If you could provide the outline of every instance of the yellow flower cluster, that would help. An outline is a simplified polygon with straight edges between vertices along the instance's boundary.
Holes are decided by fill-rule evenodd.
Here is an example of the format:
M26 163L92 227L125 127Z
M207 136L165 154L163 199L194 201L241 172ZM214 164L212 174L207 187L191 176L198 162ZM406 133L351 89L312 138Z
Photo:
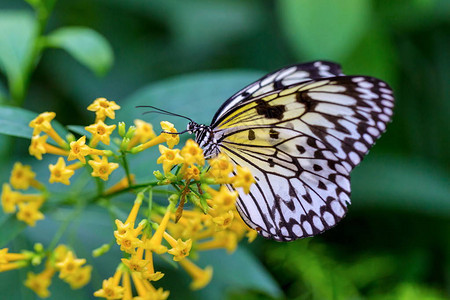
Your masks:
M86 260L84 259L77 259L72 251L71 251L64 245L59 245L56 249L49 254L46 261L44 270L37 274L32 272L28 272L24 285L34 291L39 297L44 298L49 297L50 293L48 289L51 284L51 281L54 274L59 271L59 278L68 283L72 289L78 289L84 286L90 281L92 266L88 265L82 267ZM8 248L0 249L0 272L2 272L25 267L35 260L41 261L44 254L42 245L36 243L35 248L35 252L25 251L22 253L8 253Z
M4 183L2 187L1 200L2 208L5 213L15 213L18 207L18 211L16 215L17 219L26 223L30 226L35 226L36 221L44 219L44 215L39 210L45 201L45 197L43 192L32 194L27 194L15 191L10 187L17 189L27 190L31 187L41 190L43 189L43 185L35 179L36 174L32 171L30 166L23 165L19 162L16 162L11 173L9 183Z
M107 299L166 299L170 293L152 285L165 275L154 268L153 255L169 257L192 278L191 289L204 288L212 278L213 270L211 266L199 267L194 261L203 250L224 249L231 254L241 240L246 236L251 243L258 234L244 223L236 209L235 202L239 191L249 193L251 186L255 181L249 169L237 166L229 160L228 155L222 154L206 162L202 150L196 142L189 139L181 149L173 148L180 142L179 134L172 123L161 122L162 133L156 135L151 124L138 119L127 129L122 121L115 125L106 125L106 118L114 119L116 110L121 108L114 102L99 97L87 109L96 113L95 123L85 127L88 134L75 139L71 134L64 139L53 129L51 122L55 117L54 112L44 112L30 122L33 132L29 153L39 159L46 153L58 155L57 162L49 165L50 175L49 182L70 185L71 178L78 169L87 167L97 183L97 194L89 204L99 201L112 209L113 204L106 200L127 190L138 194L126 221L116 220L117 229L114 233L115 240L124 254L113 276L103 281L102 287L93 294ZM86 260L77 258L71 250L63 245L50 252L42 251L18 253L7 253L8 249L0 250L0 272L40 263L43 258L47 258L44 270L37 274L29 272L25 285L42 297L48 297L52 277L59 271L59 277L74 289L82 287L90 280L92 266L84 266ZM37 181L30 167L16 163L11 174L10 182L3 184L1 199L3 210L7 213L15 213L18 207L17 218L32 226L44 216L39 210L49 194L44 185ZM136 154L158 144L160 155L156 162L162 165L163 173L155 170L156 181L135 184L135 176L130 172L127 161L127 154ZM167 190L158 190L158 186L170 186L174 188L169 193L169 205L165 208L153 202L152 191L167 193ZM104 189L103 184L120 165L127 175L108 189ZM95 257L109 251L110 245L105 244L93 252ZM40 194L24 194L15 190L31 188L39 189ZM223 185L216 189L209 185L225 184L237 191L231 191ZM116 128L121 139L110 137ZM148 201L149 209L140 209L144 201ZM139 211L146 216L138 223ZM112 141L117 147L109 147ZM49 136L53 142L47 143ZM148 190L149 197L144 196ZM67 161L77 161L71 164Z
M192 277L191 289L201 289L211 281L213 271L211 267L201 268L188 258L191 253L215 249L225 249L230 253L236 249L238 241L245 236L252 242L257 232L247 227L240 217L235 206L237 192L228 190L224 185L219 190L215 190L206 183L227 183L247 191L254 180L247 169L238 167L233 177L234 166L226 156L222 155L209 161L210 168L206 167L202 149L193 140L188 140L182 150L169 148L159 145L161 155L156 162L163 164L164 175L155 173L161 184L173 184L177 189L176 197L170 197L171 202L162 215L160 209L151 213L151 224L146 218L136 225L137 216L145 195L139 192L126 222L116 220L117 229L114 233L117 243L128 258L123 258L114 276L103 281L103 288L95 292L95 296L110 299L129 299L131 295L131 279L140 297L147 299L167 299L169 292L154 288L150 281L158 281L165 274L155 271L152 254L163 255L171 255L174 261ZM191 209L183 209L185 203L188 199L196 205ZM166 131L176 132L173 127L163 126ZM179 198L177 210L173 200ZM156 229L152 235L151 227ZM149 142L142 148L148 148Z

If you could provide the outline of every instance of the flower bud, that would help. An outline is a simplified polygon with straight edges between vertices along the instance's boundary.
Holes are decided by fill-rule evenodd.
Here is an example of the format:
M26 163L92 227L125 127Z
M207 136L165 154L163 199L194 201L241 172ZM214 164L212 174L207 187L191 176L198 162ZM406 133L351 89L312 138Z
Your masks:
M92 252L92 256L94 257L98 257L106 253L110 250L111 245L109 244L104 244L98 248L94 249Z
M154 171L153 174L154 175L156 179L161 180L165 179L164 178L164 175L158 170L156 171Z
M119 122L118 125L118 132L121 137L124 137L125 136L126 128L125 122Z
M130 126L126 134L126 136L129 140L130 139L133 137L136 130L136 127L134 126Z

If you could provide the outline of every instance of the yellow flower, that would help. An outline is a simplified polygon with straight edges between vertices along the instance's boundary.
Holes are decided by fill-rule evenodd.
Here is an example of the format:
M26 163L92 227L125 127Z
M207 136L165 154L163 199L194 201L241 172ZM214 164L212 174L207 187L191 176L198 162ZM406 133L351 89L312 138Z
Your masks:
M63 261L56 263L56 267L60 270L59 278L63 279L76 273L81 266L86 263L86 259L77 259L74 255L72 251L69 251Z
M132 255L130 259L128 259L122 258L121 261L133 272L135 272L142 273L147 271L146 265L148 264L148 261L144 260L141 259L143 258L138 258L137 255ZM140 249L144 250L141 248L140 248Z
M54 273L54 269L52 268L46 268L44 271L38 274L34 274L33 272L28 272L26 282L25 280L24 285L34 291L38 296L42 298L46 298L50 296L50 292L48 291L48 287L49 287L51 283L51 279Z
M238 240L236 234L236 233L226 230L227 231L222 231L218 232L214 235L214 239L209 241L203 242L198 244L196 249L201 251L202 250L211 250L216 249L223 248L227 250L227 252L231 253L237 248L237 244Z
M179 141L179 136L178 134L174 134L164 133L163 131L163 133L143 144L139 145L135 147L130 150L132 153L137 153L154 146L162 143L167 142L168 146L172 149ZM161 126L165 132L170 132L177 133L177 131L174 127L174 125L169 122L163 121L162 123L161 121Z
M114 234L116 241L117 244L120 245L120 250L126 252L130 254L133 254L138 246L142 246L142 240L138 239L134 231L128 231L123 234L124 235L119 235L115 233Z
M52 129L52 125L49 123L55 118L56 114L53 112L45 112L40 114L39 114L36 118L31 121L30 120L29 126L33 128L33 136L38 134L42 131L46 132Z
M213 221L216 225L216 229L217 231L226 229L226 228L230 227L231 224L234 218L234 215L232 211L230 210L229 212L223 213L218 216L213 218Z
M180 239L176 240L171 236L165 232L164 237L166 240L172 247L173 248L168 251L169 254L173 255L173 260L175 261L179 261L189 255L192 245L192 241L193 240L189 239L185 242Z
M205 162L204 156L203 155L203 151L196 142L191 139L189 139L184 146L181 151L181 155L185 160L186 164L191 165L195 163L196 164L200 166L203 166Z
M92 133L92 138L90 143L91 147L95 147L98 143L98 141L102 141L104 144L109 145L110 143L110 136L116 127L116 125L111 125L109 126L105 124L102 120L100 120L96 123L85 127L86 131Z
M105 181L108 180L109 175L116 169L120 166L116 163L109 163L106 156L103 156L101 160L97 159L95 160L91 160L87 163L93 168L93 172L90 174L94 177L99 177Z
M210 281L212 277L213 271L212 267L209 266L204 269L202 269L193 263L193 262L186 258L178 262L185 269L188 274L192 277L193 281L190 285L191 289L195 290L200 289L206 286Z
M172 123L166 121L162 121L160 124L163 130L163 133L161 133L161 137L162 135L165 139L170 149L171 149L176 145L179 143L179 134L175 134L177 133L177 131ZM166 132L170 132L171 133L166 133Z
M13 167L12 172L11 170L10 182L12 186L16 189L21 189L25 190L28 189L31 184L35 183L34 179L36 175L31 169L31 166L26 165L22 165L20 162L16 162Z
M143 249L144 247L144 249L152 251L158 254L162 254L166 252L167 252L167 247L161 245L163 235L167 227L174 204L172 203L167 207L166 212L162 220L157 229L153 235L150 240L148 240L144 241Z
M56 143L62 147L67 147L67 143L62 139L52 127L51 123L50 123L54 118L56 114L53 112L44 112L39 115L29 123L30 127L34 128L33 132L33 136L37 135L43 132L47 133Z
M171 169L174 165L177 165L183 163L184 161L183 157L180 155L180 151L179 149L175 149L173 150L166 147L162 145L159 145L159 150L161 154L157 161L158 164L162 163L163 165L163 169L165 174L169 173Z
M252 229L249 229L246 235L247 239L248 237L248 242L250 243L254 241L258 235L257 231Z
M68 162L69 161L77 159L80 160L84 165L86 162L85 156L89 155L91 152L91 150L89 146L85 145L86 141L86 138L87 137L83 136L77 140L70 143L70 150L68 158Z
M26 223L30 226L34 227L36 222L37 221L43 219L44 219L44 215L38 210L41 204L39 203L20 203L18 205L19 207L19 211L16 216L18 220L20 220Z
M56 263L61 262L65 260L67 255L70 250L69 249L66 245L62 244L60 244L55 248L53 252L53 256L55 260Z
M248 194L250 190L250 186L255 182L255 180L249 169L245 167L242 167L238 165L237 168L237 174L233 179L233 187L237 188L242 187L245 193Z
M138 299L141 300L163 300L167 299L169 295L169 291L164 291L162 288L156 289L146 280L141 279L136 273L131 273L132 278L138 294L138 297L133 298L134 300Z
M83 267L78 268L75 273L71 275L64 279L68 283L69 283L72 289L78 289L84 286L90 281L91 277L92 270L92 266L88 265Z
M129 149L138 143L144 143L156 137L156 135L151 124L141 120L137 119L133 121L136 127L136 130L128 145L128 149Z
M8 263L12 261L23 260L28 259L29 257L29 255L21 253L8 253L9 248L2 248L4 249L0 249L0 265L3 265Z
M29 264L28 263L24 261L15 261L17 262L13 262L4 264L0 264L0 272L3 272L17 269L25 267Z
M122 274L122 270L118 267L114 276L104 280L103 281L102 285L102 289L98 290L99 291L94 292L94 296L97 297L102 297L108 299L122 299L124 293L124 289L123 287L118 285L119 283L120 278Z
M229 160L228 156L222 153L217 156L217 157L210 160L209 161L210 169L208 173L217 183L228 183L232 180L229 176L230 174L233 170L233 165L231 161Z
M64 159L61 157L59 157L57 163L54 165L50 164L49 166L50 174L49 182L51 183L58 182L68 185L70 184L69 178L74 174L74 170L73 170L66 166Z
M37 135L32 137L31 141L31 145L29 147L29 154L36 157L37 159L41 160L42 158L42 154L49 153L59 155L67 155L68 153L67 151L57 147L47 144L46 141L48 137L47 135L39 136Z
M235 191L231 191L224 185L222 185L219 190L218 192L210 188L208 191L213 197L213 202L217 207L218 205L219 209L227 211L235 208L235 203L238 193Z
M196 166L192 165L185 170L183 177L186 181L191 180L199 181L200 179L200 171Z
M114 233L115 236L122 236L130 232L135 236L139 235L141 232L142 226L137 227L139 228L134 229L134 227L135 221L144 197L143 193L139 193L136 198L134 202L134 204L124 224L120 220L116 219L115 222L117 229Z
M108 101L107 99L103 98L97 98L93 103L89 105L87 109L90 111L94 111L96 114L96 122L101 121L99 120L103 121L108 117L111 119L115 119L115 110L121 109L120 108L119 104L118 106L114 101Z
M3 210L6 213L13 213L17 210L16 209L17 200L20 195L20 193L11 190L10 184L4 183L2 187L1 201Z

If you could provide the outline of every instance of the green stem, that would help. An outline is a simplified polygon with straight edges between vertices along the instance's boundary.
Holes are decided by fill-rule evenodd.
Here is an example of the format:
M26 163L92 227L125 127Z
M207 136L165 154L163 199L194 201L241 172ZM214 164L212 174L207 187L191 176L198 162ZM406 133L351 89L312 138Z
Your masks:
M151 218L152 207L153 201L153 189L151 188L149 188L148 195L148 220L151 224L152 223Z
M129 170L129 168L128 161L126 157L126 153L122 151L121 152L121 156L123 163L123 167L125 171L128 183L128 186L131 186L132 182L131 177Z
M78 205L74 211L68 216L59 228L49 245L48 250L49 251L51 252L56 246L59 241L69 226L82 212L85 206L85 203L83 203Z
M104 189L104 183L100 178L96 177L95 179L97 190L97 196L100 197L103 195Z

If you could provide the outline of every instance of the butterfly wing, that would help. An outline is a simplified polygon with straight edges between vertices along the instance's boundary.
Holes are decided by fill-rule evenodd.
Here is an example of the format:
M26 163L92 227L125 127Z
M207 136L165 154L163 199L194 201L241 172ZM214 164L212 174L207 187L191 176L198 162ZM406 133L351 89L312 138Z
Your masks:
M222 152L226 153L236 164L249 167L256 180L248 195L238 189L239 195L237 205L239 212L249 226L259 231L263 236L283 241L312 236L332 227L345 215L350 199L350 172L361 160L384 130L392 115L393 99L392 92L386 83L372 77L356 76L339 76L305 82L279 90L264 94L228 110L222 117L217 119L214 133Z
M238 105L244 104L259 96L281 90L285 89L287 87L314 79L332 77L344 75L341 70L341 66L335 63L324 61L315 61L315 62L293 65L283 68L268 74L251 84L241 90L224 102L215 115L211 123L211 127L215 125L218 119L223 118L224 114Z

